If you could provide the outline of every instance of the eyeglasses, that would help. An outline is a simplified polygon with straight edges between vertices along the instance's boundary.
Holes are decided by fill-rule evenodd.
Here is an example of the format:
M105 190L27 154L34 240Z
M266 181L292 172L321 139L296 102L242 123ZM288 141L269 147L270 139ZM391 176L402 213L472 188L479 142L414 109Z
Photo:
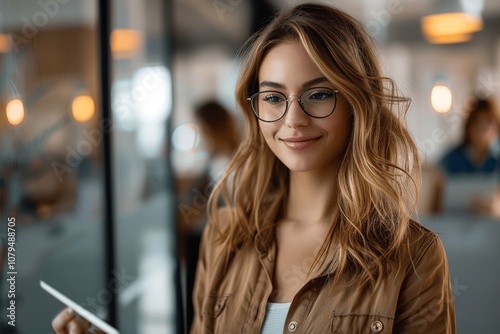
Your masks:
M264 122L275 122L282 118L286 113L292 100L281 92L273 91L262 91L254 94L247 99L251 104L254 113L258 119ZM335 110L337 99L336 95L339 91L324 87L314 87L301 92L297 99L302 110L308 115L314 118L325 118L331 115Z

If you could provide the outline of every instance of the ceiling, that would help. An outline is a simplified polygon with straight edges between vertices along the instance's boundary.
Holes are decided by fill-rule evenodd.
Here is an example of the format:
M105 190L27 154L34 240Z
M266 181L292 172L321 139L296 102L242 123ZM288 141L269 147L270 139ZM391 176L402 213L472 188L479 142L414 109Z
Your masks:
M210 0L174 0L174 23L177 38L176 45L182 49L196 49L208 43L218 42L228 45L240 46L250 33L250 21L252 8L249 1L237 0L214 1ZM385 29L385 34L378 34L377 38L382 39L389 38L411 40L418 42L424 42L420 29L420 18L425 15L434 12L437 6L438 0L336 0L324 0L320 2L338 6L354 16L365 24L376 22L382 22L381 26ZM483 17L490 26L500 21L500 0L484 0ZM297 0L265 0L272 8L288 8L305 1ZM459 0L477 6L482 0ZM217 3L220 4L219 12L215 8ZM226 5L232 3L237 5Z
M251 1L235 0L172 0L176 47L180 48L195 49L203 45L216 43L223 44L236 48L241 45L251 32L252 23L258 21L259 17L255 18L255 13L265 7L261 16L271 16L274 8L290 7L304 1L298 0L255 0ZM422 16L434 11L438 0L323 0L322 2L334 4L350 13L366 24L371 21L386 20L389 30L396 31L398 36L408 36L412 38L420 35L419 21ZM30 30L28 25L38 19L43 19L42 15L48 11L41 6L42 1L24 0L0 0L0 31L25 29ZM49 13L47 22L41 26L59 26L81 24L96 24L96 1L84 1L72 1L53 9L53 13ZM121 8L115 9L115 22L126 21L143 21L145 17L134 18L135 0L115 0L115 4L119 3ZM500 0L484 0L483 15L486 21L493 22L500 21ZM480 0L459 0L473 4L480 3ZM391 13L388 17L383 14ZM144 25L150 24L144 21Z
M416 1L410 0L324 0L320 2L333 4L345 10L360 20L364 21L378 11L386 9L390 11L392 7L398 13L390 16L394 22L412 20L419 20L422 16L433 12L440 1L441 0L420 0ZM484 0L483 16L500 16L500 1L496 0ZM290 7L305 1L297 0L269 0L275 7ZM448 3L461 1L465 3L469 3L475 5L480 4L482 0L444 0Z

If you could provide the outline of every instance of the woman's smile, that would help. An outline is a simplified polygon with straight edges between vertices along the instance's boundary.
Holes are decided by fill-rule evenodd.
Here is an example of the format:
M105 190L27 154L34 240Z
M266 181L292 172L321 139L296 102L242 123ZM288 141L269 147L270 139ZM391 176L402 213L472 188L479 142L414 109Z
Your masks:
M294 150L301 150L306 149L310 147L319 141L322 137L321 135L319 136L299 136L284 138L280 139L286 146Z

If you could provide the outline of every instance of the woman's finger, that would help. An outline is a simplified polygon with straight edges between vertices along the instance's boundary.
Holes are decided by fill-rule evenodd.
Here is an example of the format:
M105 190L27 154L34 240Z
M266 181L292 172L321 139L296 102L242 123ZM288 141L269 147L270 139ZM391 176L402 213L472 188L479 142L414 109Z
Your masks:
M62 311L53 319L52 323L52 327L55 331L56 334L68 334L67 327L68 325L76 316L75 312L71 309L67 308Z
M88 332L87 330L91 327L91 323L83 318L79 317L71 308L64 309L53 321L52 324L53 329L56 331L56 334L83 334Z
M78 317L74 319L68 324L68 334L87 334L88 332L89 324L81 318Z

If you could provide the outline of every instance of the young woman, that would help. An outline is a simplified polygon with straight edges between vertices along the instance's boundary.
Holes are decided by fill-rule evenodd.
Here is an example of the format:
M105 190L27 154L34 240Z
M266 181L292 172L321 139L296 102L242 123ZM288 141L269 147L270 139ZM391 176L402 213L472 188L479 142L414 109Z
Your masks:
M373 47L362 25L350 16L337 9L317 4L302 4L277 16L267 27L250 40L236 90L236 98L247 120L246 137L229 166L226 174L212 195L211 218L203 239L194 294L195 318L191 333L455 333L453 298L445 253L438 237L411 219L416 204L419 162L415 144L400 118L408 105L408 99L399 97L391 80L382 76ZM227 202L224 208L217 207L217 200L222 197Z
M203 236L194 294L195 318L190 333L455 333L455 322L453 300L446 257L440 238L411 219L416 204L419 166L417 149L401 118L408 105L408 99L399 97L391 80L382 76L370 38L360 23L340 10L319 4L302 4L277 16L267 27L250 40L236 90L237 100L246 118L246 136L212 195L209 222ZM70 318L64 311L55 321L54 328L64 328ZM219 206L222 197L226 205Z

